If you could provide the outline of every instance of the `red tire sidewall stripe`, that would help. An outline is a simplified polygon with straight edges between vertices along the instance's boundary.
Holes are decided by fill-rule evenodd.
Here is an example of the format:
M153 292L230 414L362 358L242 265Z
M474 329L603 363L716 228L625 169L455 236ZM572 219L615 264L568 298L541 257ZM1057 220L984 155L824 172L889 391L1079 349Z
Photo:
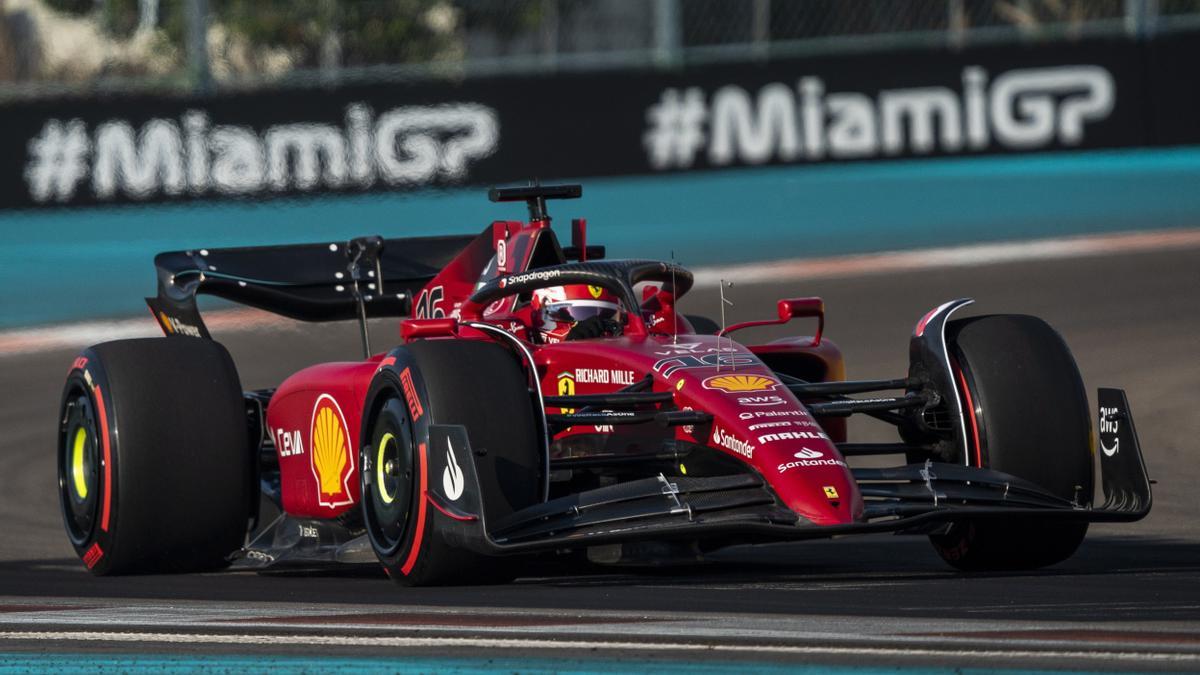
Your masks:
M419 556L424 535L426 516L426 503L428 499L428 478L427 447L426 443L419 443L418 446L421 464L420 479L420 496L418 500L418 510L416 526L413 542L406 560L401 569L402 573L407 576L414 567Z
M101 529L108 533L110 521L112 488L111 486L112 468L110 442L106 410L101 387L97 385L94 389L95 398L100 420L100 433L102 444L104 463L104 487L103 491Z
M977 420L973 400L963 370L956 362L954 365L955 373L960 384L966 404L963 414L969 421L974 443L975 466L983 468L981 445ZM966 451L970 454L970 448Z

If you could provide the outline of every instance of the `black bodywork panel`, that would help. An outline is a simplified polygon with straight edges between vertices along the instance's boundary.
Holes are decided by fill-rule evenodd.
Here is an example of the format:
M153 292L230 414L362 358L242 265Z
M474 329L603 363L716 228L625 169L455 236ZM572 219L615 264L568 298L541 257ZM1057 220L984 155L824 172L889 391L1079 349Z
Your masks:
M411 311L411 298L477 237L472 235L405 238L362 237L347 241L314 244L187 250L161 253L154 258L159 280L157 296L146 301L168 334L208 337L194 300L202 292L295 319L307 321L333 321L359 318L360 298L367 317L403 317Z

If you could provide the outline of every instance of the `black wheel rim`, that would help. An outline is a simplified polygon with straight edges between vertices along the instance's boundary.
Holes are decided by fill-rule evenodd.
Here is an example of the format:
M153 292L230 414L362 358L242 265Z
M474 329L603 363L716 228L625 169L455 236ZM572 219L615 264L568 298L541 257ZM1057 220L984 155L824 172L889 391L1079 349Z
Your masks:
M77 391L67 400L60 428L59 451L59 488L61 504L69 537L75 546L82 546L91 539L95 526L101 487L100 482L100 472L101 466L99 429L90 397L81 391Z
M397 425L394 416L385 409L381 424L377 425L369 452L369 463L364 462L363 481L363 500L368 507L366 517L368 532L376 549L385 554L395 553L403 543L407 532L414 496L413 484L416 464L407 419L401 418Z

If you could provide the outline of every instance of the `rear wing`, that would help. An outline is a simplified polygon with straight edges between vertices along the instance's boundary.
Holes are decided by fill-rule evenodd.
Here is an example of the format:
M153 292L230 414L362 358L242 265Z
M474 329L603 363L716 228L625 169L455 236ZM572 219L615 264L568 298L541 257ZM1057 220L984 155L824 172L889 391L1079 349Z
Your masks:
M309 321L331 321L375 317L406 316L411 310L411 298L447 264L476 238L476 234L406 238L361 237L344 242L274 246L191 250L159 253L155 258L158 278L157 296L145 300L166 333L209 338L194 298L202 292L294 319Z

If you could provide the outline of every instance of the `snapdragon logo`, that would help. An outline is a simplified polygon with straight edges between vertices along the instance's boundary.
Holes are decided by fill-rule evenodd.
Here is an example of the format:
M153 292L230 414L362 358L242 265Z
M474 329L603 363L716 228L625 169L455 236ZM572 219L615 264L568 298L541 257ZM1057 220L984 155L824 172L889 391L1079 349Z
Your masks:
M246 195L275 191L367 188L380 183L391 186L420 185L436 181L459 182L468 178L470 164L495 152L499 145L499 122L493 109L471 103L390 108L376 116L368 105L357 102L346 107L343 125L302 122L272 125L261 132L247 126L214 124L205 110L188 110L178 119L154 118L136 127L123 119L108 120L89 130L82 120L48 120L39 135L30 141L25 176L31 198L38 202L69 202L89 180L92 194L99 200L123 198L142 200L160 196Z
M1025 151L1057 143L1072 147L1083 142L1087 124L1105 120L1115 106L1116 92L1113 76L1103 67L1088 64L1058 67L1010 70L991 78L981 66L963 68L960 87L934 86L884 90L874 95L860 92L827 92L824 80L815 76L800 77L796 83L775 82L752 92L732 84L708 94L702 88L668 89L647 111L648 126L643 139L651 166L656 169L688 168L701 156L711 165L758 164L770 161L795 162L941 152L979 151L994 146Z
M557 270L542 270L504 277L499 278L499 287L503 289L512 284L520 284L532 281L547 281L561 276L562 272Z

